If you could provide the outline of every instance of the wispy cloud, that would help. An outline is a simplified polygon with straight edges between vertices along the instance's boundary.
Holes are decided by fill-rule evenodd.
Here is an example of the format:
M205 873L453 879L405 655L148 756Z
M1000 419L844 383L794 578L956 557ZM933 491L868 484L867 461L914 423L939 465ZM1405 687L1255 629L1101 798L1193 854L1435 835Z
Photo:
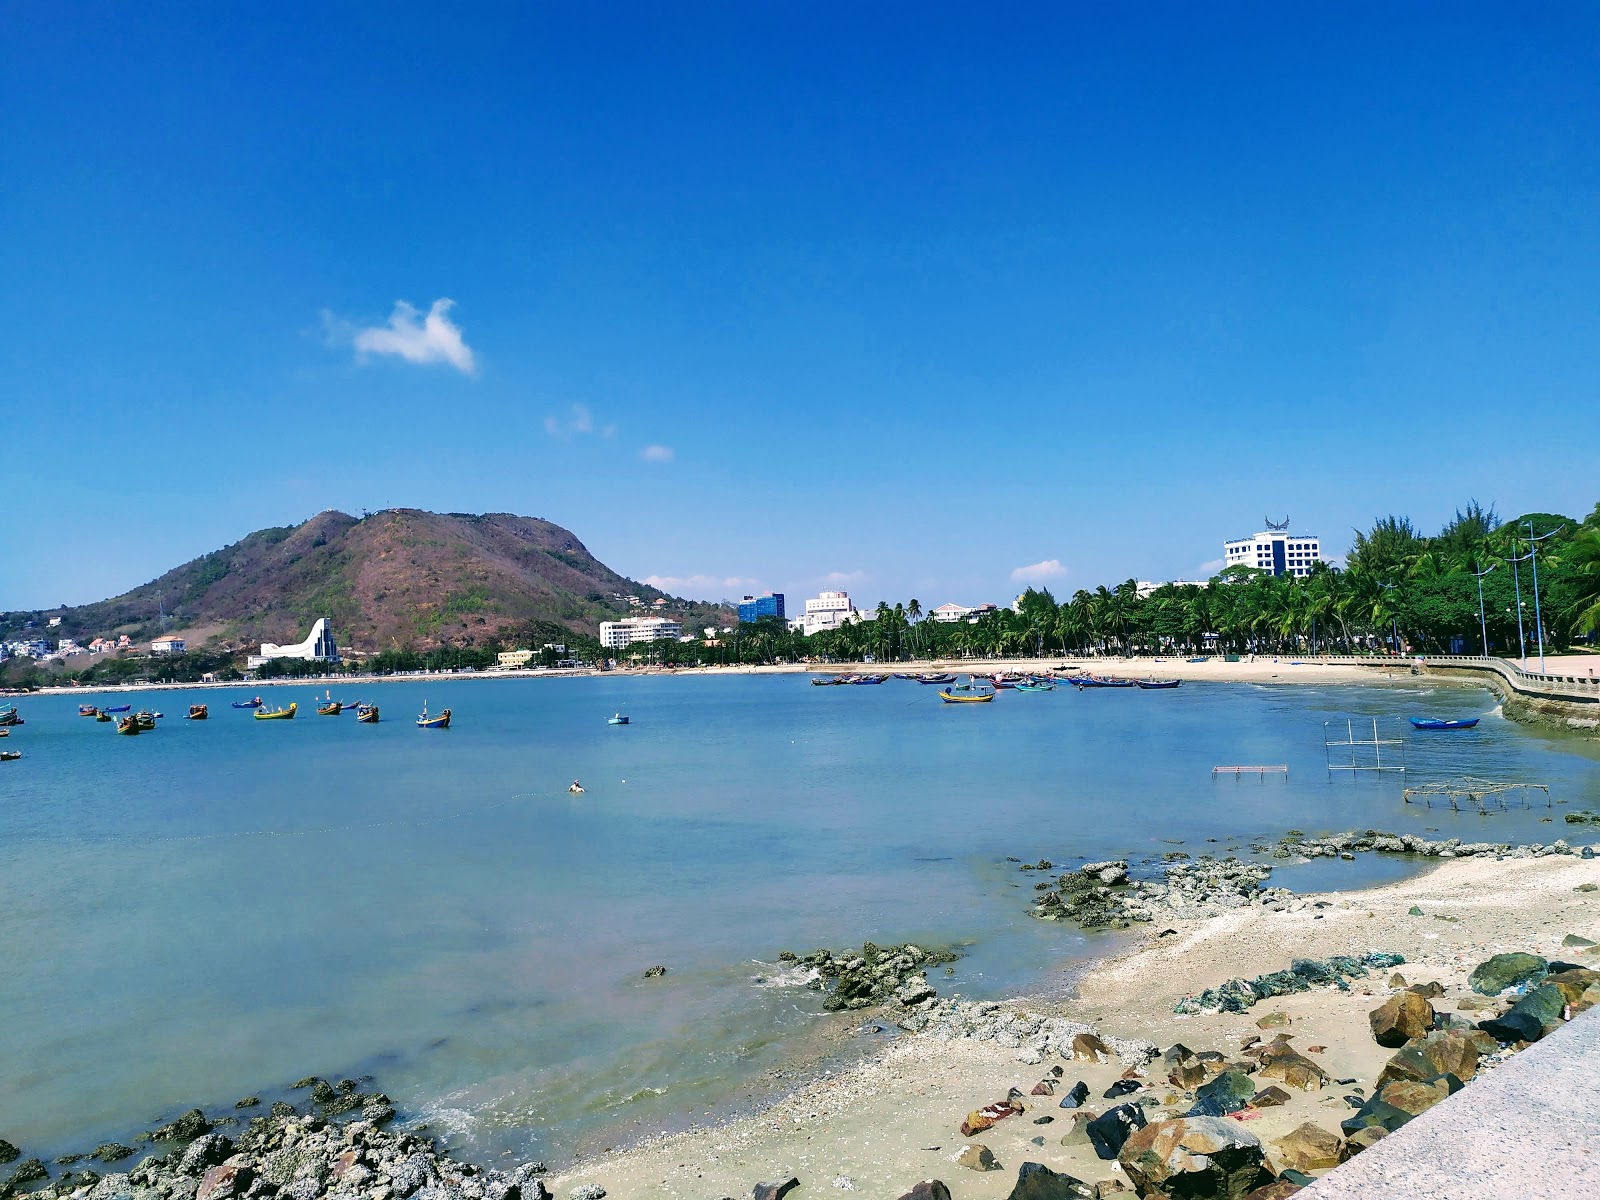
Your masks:
M1207 561L1201 564L1198 569L1199 577L1203 579L1208 578L1212 575L1222 571L1224 564L1224 560L1219 558Z
M709 574L697 574L685 577L650 575L641 581L650 586L677 596L721 597L733 593L741 594L758 586L758 580L741 577L720 577Z
M646 462L664 463L672 461L676 454L671 447L659 444L653 444L645 447L639 452L639 457Z
M840 586L864 582L867 578L866 572L859 570L845 572L837 571L829 573L822 578L821 582L831 585Z
M331 342L350 342L360 361L375 355L398 357L415 365L445 363L468 375L474 374L477 366L474 352L465 342L461 328L448 317L455 302L447 297L434 300L426 316L405 301L397 301L386 326L356 327L325 312L322 317Z
M1068 570L1059 560L1051 559L1013 569L1010 574L1012 582L1036 583L1064 577L1068 574Z

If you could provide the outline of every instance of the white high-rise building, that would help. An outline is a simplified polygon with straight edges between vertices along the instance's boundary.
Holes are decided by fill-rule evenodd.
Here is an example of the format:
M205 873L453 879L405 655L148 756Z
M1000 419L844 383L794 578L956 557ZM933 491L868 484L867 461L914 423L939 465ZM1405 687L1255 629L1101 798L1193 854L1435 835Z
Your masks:
M1286 520L1280 524L1268 521L1269 529L1247 538L1225 541L1225 567L1242 565L1277 575L1306 576L1315 562L1322 561L1319 539L1314 535L1288 533Z
M303 642L291 645L279 645L267 642L261 643L260 654L248 656L247 667L254 669L274 659L293 659L305 661L339 662L340 658L328 618L318 618L312 627L309 635Z
M805 636L810 636L818 631L836 628L854 618L857 613L847 593L842 591L823 591L817 597L806 600L803 614L798 620L798 627Z
M623 648L634 643L678 639L683 631L679 622L659 617L640 617L600 623L600 640L603 647L610 649Z

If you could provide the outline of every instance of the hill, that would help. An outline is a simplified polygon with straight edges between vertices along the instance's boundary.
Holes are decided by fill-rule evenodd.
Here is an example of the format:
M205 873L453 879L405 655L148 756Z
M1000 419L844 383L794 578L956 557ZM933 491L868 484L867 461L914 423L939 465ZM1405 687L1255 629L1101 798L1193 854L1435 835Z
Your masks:
M168 631L189 637L191 650L205 645L232 648L262 641L298 642L318 616L331 617L340 646L370 652L396 647L423 648L558 636L562 630L596 636L598 622L639 611L627 602L629 595L682 621L688 629L735 620L729 607L676 598L621 575L596 559L572 532L542 519L505 514L441 514L412 509L391 509L360 517L328 510L297 526L262 529L117 597L82 606L0 616L0 635L16 633L30 620L42 631L48 617L62 619L48 634L83 639L125 633L138 643L160 633L164 605Z

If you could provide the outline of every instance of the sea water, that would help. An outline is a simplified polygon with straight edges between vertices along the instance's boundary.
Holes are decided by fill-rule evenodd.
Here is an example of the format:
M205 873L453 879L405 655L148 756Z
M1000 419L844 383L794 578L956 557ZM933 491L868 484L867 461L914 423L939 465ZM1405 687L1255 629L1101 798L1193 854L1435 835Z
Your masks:
M156 731L132 739L74 713L79 696L26 697L0 784L0 1135L44 1157L135 1134L191 1104L224 1111L243 1094L280 1095L300 1075L365 1077L469 1157L562 1157L634 1130L682 1126L739 1099L820 1026L822 997L777 963L779 951L907 941L966 948L940 990L987 998L1052 986L1103 942L1027 915L1034 879L1013 861L1153 860L1170 850L1249 853L1248 840L1372 827L1471 840L1551 841L1565 833L1563 806L1600 807L1600 762L1584 743L1532 734L1500 718L1488 693L1477 689L1187 684L1176 691L1005 692L989 706L947 706L914 682L817 689L792 676L411 681L340 686L341 699L380 703L381 724L317 715L310 686L262 688L268 706L299 701L296 720L264 723L228 706L247 692L139 692L132 701L167 713ZM1556 804L1488 817L1402 803L1403 783L1464 774L1548 784ZM1274 859L1274 882L1302 889L1365 886L1418 868L1401 858L1366 855L1294 868ZM1409 773L1328 772L1325 721L1370 738L1372 717ZM1471 733L1413 734L1404 715L1483 717ZM1215 764L1286 764L1288 777L1212 778ZM412 717L423 705L454 710L450 730L418 730ZM210 703L208 722L179 719L194 700Z

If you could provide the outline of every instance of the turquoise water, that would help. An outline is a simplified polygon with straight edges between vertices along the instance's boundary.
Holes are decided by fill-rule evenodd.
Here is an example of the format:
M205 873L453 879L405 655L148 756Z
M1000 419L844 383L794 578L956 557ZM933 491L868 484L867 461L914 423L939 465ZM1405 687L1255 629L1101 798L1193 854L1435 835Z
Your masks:
M256 722L227 706L234 693L144 693L136 701L169 714L156 732L132 739L75 715L75 696L21 700L26 723L5 744L27 757L0 767L0 968L0 1135L47 1157L147 1128L176 1108L271 1093L303 1074L365 1075L469 1154L563 1155L620 1127L679 1124L741 1094L817 1023L818 999L771 968L778 951L879 941L973 942L946 987L979 996L1047 985L1094 947L1079 932L1026 917L1030 879L1004 860L1159 856L1176 839L1198 854L1259 836L1377 827L1475 839L1548 841L1565 832L1556 807L1487 818L1402 805L1399 777L1328 777L1322 721L1370 713L1405 740L1412 780L1466 772L1550 783L1558 802L1600 804L1600 762L1581 743L1532 735L1500 718L1483 690L1187 685L1175 692L1008 693L990 706L944 707L928 686L812 688L802 676L410 682L344 690L383 705L382 725L314 716L310 687L265 689L269 703L300 701L294 722ZM1274 880L1296 887L1359 886L1412 869L1396 859L1279 868ZM1472 734L1414 736L1398 719L1412 714L1485 716ZM1289 780L1211 780L1215 763L1288 763ZM456 713L450 731L418 731L409 720L425 700ZM176 719L196 697L211 703L210 722ZM671 969L664 981L640 978L656 962ZM634 724L606 726L618 709Z

